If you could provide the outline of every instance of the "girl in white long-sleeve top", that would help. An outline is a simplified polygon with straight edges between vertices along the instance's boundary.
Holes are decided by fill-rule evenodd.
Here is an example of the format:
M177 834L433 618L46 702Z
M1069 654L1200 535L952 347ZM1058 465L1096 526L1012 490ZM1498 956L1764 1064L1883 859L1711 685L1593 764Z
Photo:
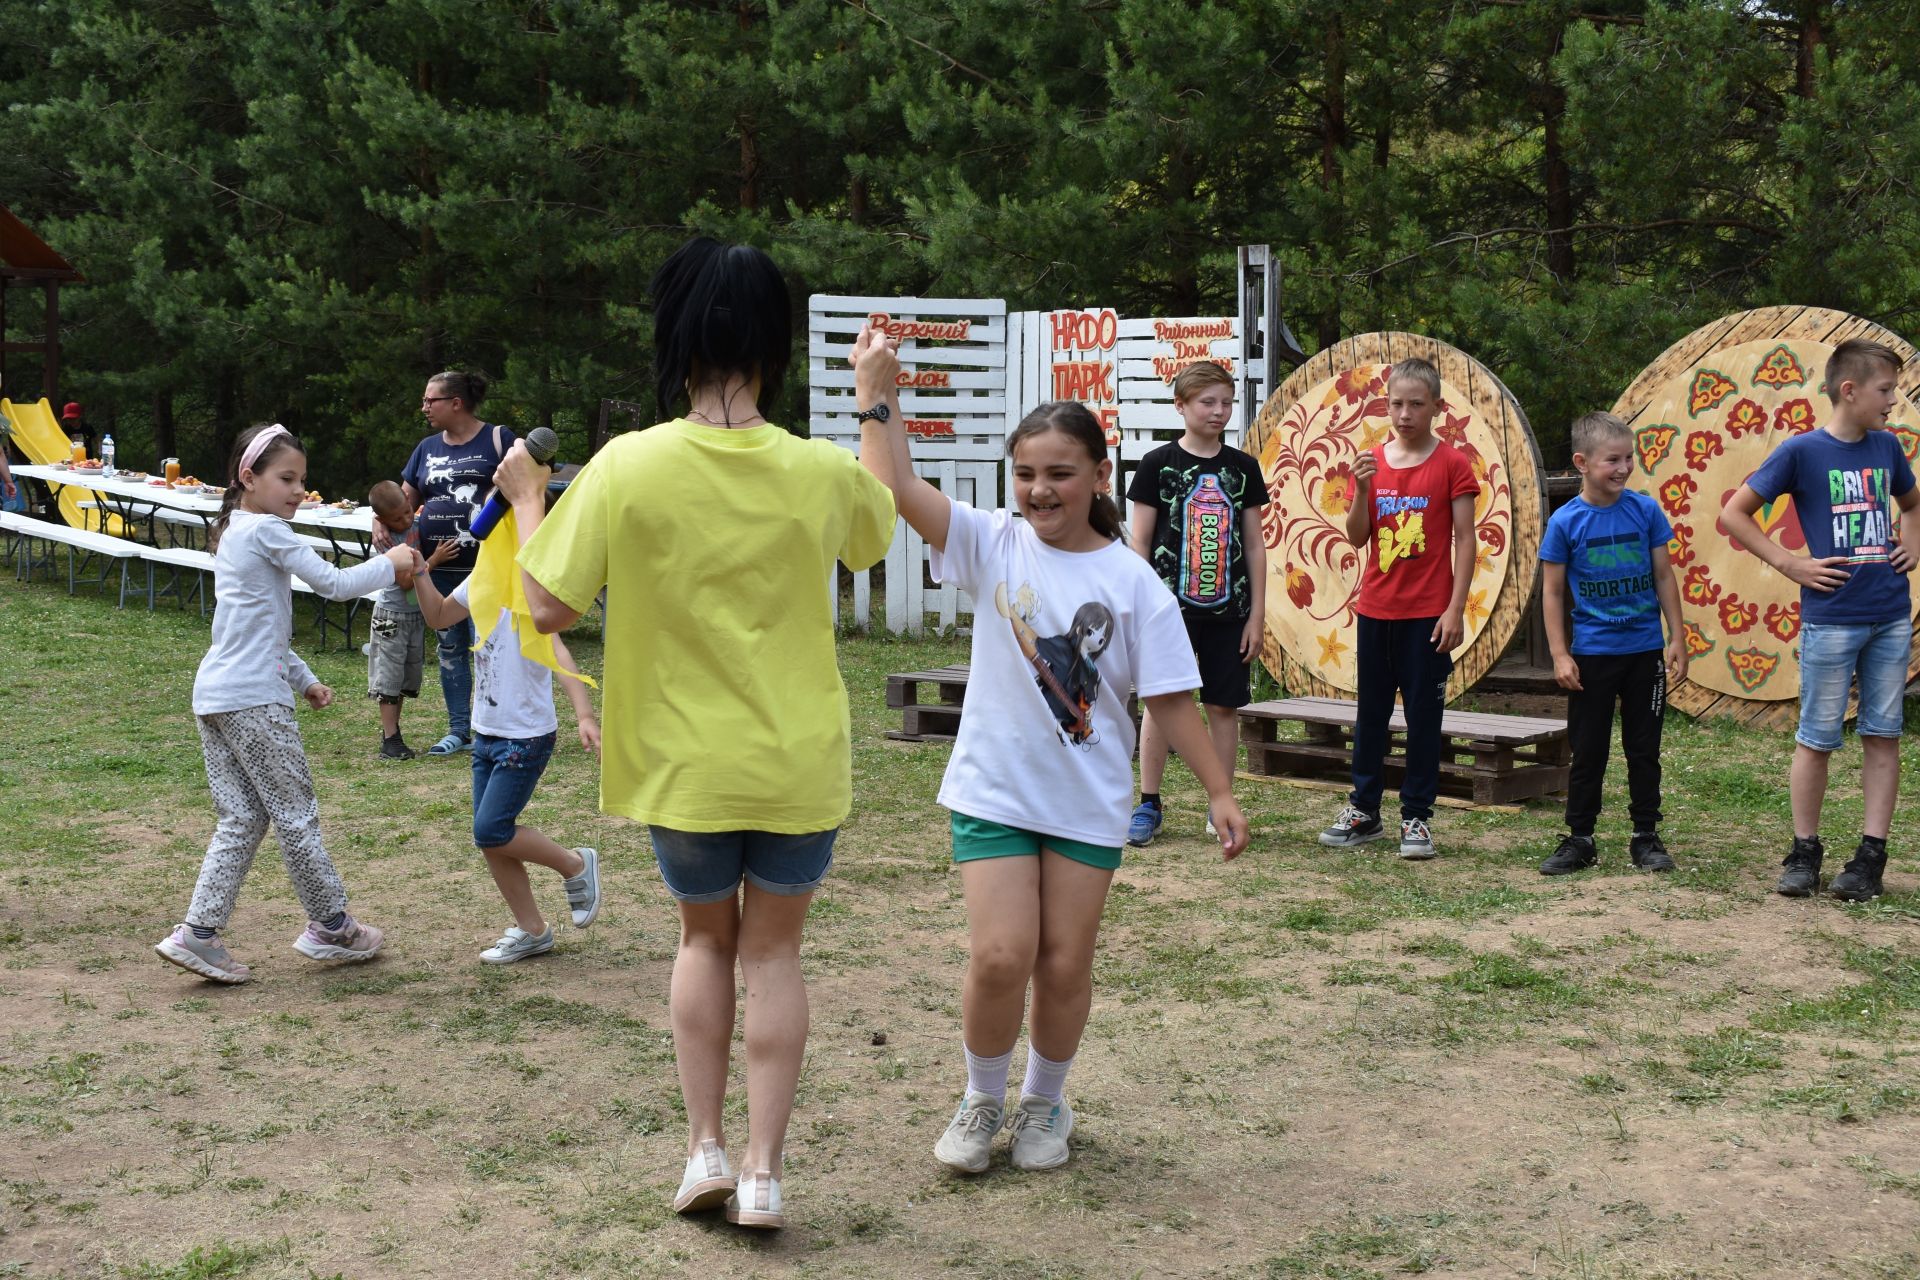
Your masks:
M293 947L312 959L366 960L381 946L382 932L351 917L344 886L324 847L319 827L318 804L294 714L296 694L317 710L331 704L333 693L292 650L292 576L297 576L328 600L348 600L389 584L411 585L412 551L404 546L349 569L332 565L295 534L288 522L306 495L306 453L300 442L280 424L251 427L236 441L223 508L209 534L215 555L215 608L211 645L198 670L192 699L218 821L184 922L155 948L164 959L217 982L244 983L250 970L231 956L219 935L232 914L240 886L271 823L277 831L286 868L310 921Z

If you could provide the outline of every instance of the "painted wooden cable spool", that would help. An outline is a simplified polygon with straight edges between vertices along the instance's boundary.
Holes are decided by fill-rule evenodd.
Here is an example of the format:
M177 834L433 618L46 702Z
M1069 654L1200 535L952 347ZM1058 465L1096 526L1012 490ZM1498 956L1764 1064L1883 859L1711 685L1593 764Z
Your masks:
M1689 678L1669 691L1669 704L1691 715L1721 717L1772 728L1791 728L1798 718L1799 587L1734 542L1718 520L1724 503L1783 440L1820 426L1831 414L1822 386L1826 363L1838 343L1857 336L1884 343L1902 356L1901 393L1889 423L1910 462L1920 453L1920 360L1911 344L1874 323L1836 310L1772 306L1738 313L1704 326L1674 344L1640 374L1613 408L1635 431L1636 464L1633 485L1659 502L1675 530L1669 553L1681 586L1683 632L1690 657ZM1770 537L1795 554L1806 555L1805 538L1789 497L1762 507L1756 518ZM1920 664L1909 658L1909 679L1920 673Z
M1446 445L1467 451L1482 486L1475 507L1476 564L1467 602L1465 635L1447 691L1450 699L1469 687L1498 659L1524 618L1535 586L1546 511L1540 452L1520 406L1502 382L1478 361L1440 340L1401 331L1352 336L1321 352L1291 374L1265 405L1241 447L1260 460L1272 499L1264 518L1268 578L1262 661L1292 694L1350 697L1357 689L1354 646L1361 557L1344 532L1355 489L1351 466L1360 453L1389 438L1385 372L1395 361L1417 356L1434 363L1442 377L1442 400L1433 428Z

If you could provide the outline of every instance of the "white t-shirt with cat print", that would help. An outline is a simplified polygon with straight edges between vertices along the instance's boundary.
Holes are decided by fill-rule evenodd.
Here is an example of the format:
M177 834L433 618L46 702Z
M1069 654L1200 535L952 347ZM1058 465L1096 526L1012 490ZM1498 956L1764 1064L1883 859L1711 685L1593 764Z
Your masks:
M933 576L968 593L975 603L970 674L960 732L938 799L946 808L978 818L1103 847L1123 846L1131 809L1135 731L1126 707L1130 688L1143 697L1196 689L1201 682L1176 599L1147 562L1118 540L1092 552L1068 552L1046 545L1022 519L954 502L945 549L932 555Z

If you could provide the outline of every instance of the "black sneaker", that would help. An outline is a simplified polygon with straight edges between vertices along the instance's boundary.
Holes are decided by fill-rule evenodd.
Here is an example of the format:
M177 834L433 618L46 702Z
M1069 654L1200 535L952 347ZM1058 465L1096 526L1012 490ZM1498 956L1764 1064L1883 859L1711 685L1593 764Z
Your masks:
M1868 901L1883 894L1882 878L1887 857L1883 843L1876 853L1863 841L1845 867L1830 883L1829 891L1834 897L1853 902Z
M1675 870L1676 865L1656 832L1635 832L1630 842L1630 859L1636 867L1649 872L1663 872Z
M1568 834L1562 838L1555 851L1540 864L1539 873L1548 876L1566 875L1595 866L1597 859L1597 850L1593 837L1584 837Z
M1782 864L1785 869L1776 886L1776 892L1784 896L1807 897L1818 891L1820 882L1820 870L1824 852L1823 846L1818 837L1802 838L1795 836L1789 853Z
M417 754L406 744L402 735L397 734L390 737L383 736L379 753L381 758L395 760L411 760Z

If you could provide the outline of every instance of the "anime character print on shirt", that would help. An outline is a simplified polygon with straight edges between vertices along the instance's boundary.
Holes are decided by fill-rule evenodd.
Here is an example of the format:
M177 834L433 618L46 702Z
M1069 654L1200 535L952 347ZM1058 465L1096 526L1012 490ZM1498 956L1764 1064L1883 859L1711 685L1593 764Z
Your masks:
M1174 527L1181 533L1177 547L1158 544L1153 548L1154 566L1186 607L1203 610L1221 609L1231 604L1244 614L1250 601L1250 586L1245 575L1231 572L1239 552L1236 543L1240 536L1238 514L1245 509L1247 478L1237 469L1206 470L1199 467L1180 468L1161 467L1160 499L1166 510L1175 514Z
M1030 584L1024 584L1010 597L1004 581L995 587L995 607L1009 622L1022 654L1035 670L1035 682L1047 709L1057 722L1061 741L1086 748L1100 740L1091 715L1101 686L1097 660L1110 643L1114 627L1113 616L1105 605L1091 601L1078 607L1067 634L1042 638L1031 624L1039 609L1039 599Z

